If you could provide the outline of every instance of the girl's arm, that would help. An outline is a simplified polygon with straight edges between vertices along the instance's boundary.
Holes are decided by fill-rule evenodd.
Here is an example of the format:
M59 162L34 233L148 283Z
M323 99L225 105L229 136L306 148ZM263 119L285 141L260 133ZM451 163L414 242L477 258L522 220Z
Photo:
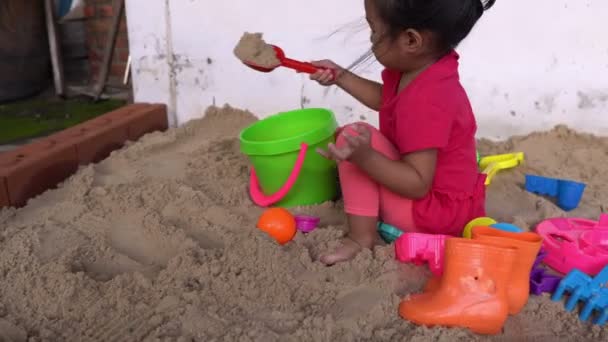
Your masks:
M367 79L361 77L349 71L343 71L335 83L345 91L355 98L360 102L372 110L379 111L381 106L382 86L380 83Z
M323 70L311 75L310 78L316 81L322 85L329 86L335 84L369 108L376 111L380 111L382 91L382 84L358 76L351 72L346 70L335 63L327 60L311 62L313 65L333 70L336 76L334 80L331 70Z
M426 196L431 188L434 177L437 157L437 149L430 149L414 152L406 155L400 160L392 160L378 152L374 151L366 155L363 159L359 160L355 157L352 161L373 179L398 195L412 199L420 199Z
M328 144L327 150L320 149L316 151L327 158L338 162L349 161L355 164L365 173L374 180L398 195L412 199L420 199L426 196L430 190L433 182L437 160L437 148L429 148L405 154L400 160L392 160L371 147L371 129L365 125L356 125L352 127L355 133L343 131L342 136L347 143L340 147L333 143Z

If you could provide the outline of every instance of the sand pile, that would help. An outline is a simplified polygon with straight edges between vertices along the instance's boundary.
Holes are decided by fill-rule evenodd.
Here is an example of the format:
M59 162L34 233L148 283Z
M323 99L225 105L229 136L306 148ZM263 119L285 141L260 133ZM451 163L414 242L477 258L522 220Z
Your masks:
M354 261L327 268L316 261L320 252L337 243L344 227L339 202L302 210L322 217L321 228L308 235L298 235L293 243L280 247L253 227L261 210L251 204L246 193L248 162L239 152L238 131L255 119L251 114L228 108L211 108L206 117L169 132L152 134L116 153L98 165L85 167L58 189L40 196L23 209L0 211L0 340L26 341L158 341L398 341L473 341L481 338L459 329L428 329L412 325L396 316L400 296L420 289L428 273L425 268L395 263L392 246L383 246L361 253ZM502 144L481 143L482 153L522 150L528 155L528 165L498 176L490 187L489 206L492 216L528 226L547 216L565 215L550 202L521 190L523 171L536 171L546 175L574 177L590 183L581 208L571 214L595 218L608 202L608 187L606 183L608 140L577 134L561 126L549 132L516 138ZM539 341L596 341L608 339L608 329L581 323L575 314L564 311L562 303L553 303L546 297L533 297L522 314L508 320L503 335L489 340L524 342L523 335Z
M237 58L244 62L251 63L258 66L268 68L273 68L279 66L281 63L277 57L274 48L263 40L263 35L260 33L246 33L243 34L234 50L234 53Z

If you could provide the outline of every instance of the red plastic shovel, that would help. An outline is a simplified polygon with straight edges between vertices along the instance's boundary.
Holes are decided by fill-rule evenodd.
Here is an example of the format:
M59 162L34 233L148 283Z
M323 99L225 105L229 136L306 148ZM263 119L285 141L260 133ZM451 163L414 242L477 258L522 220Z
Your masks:
M304 73L313 74L321 70L330 70L334 79L335 79L335 70L322 67L318 67L312 64L307 62L303 62L287 58L284 52L279 46L271 45L276 52L276 56L280 63L280 64L275 67L270 68L261 66L249 61L245 61L244 64L258 71L265 72L270 72L280 66L286 67Z

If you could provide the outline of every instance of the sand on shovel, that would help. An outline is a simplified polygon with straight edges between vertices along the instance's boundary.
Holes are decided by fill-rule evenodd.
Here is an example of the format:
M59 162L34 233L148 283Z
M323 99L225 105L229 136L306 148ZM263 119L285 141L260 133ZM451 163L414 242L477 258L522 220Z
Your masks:
M251 63L255 65L267 68L273 68L279 66L281 63L277 57L274 48L263 40L263 33L251 33L245 32L234 49L234 53L238 59L239 59L243 62Z

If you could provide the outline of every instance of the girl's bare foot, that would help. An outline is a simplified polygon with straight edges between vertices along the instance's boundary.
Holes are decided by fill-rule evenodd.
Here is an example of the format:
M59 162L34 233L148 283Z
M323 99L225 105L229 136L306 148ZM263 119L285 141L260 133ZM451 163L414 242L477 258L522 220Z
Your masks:
M341 241L341 245L332 252L322 255L319 260L325 265L330 266L335 264L341 262L347 261L353 259L364 247L359 243L350 237L346 237Z
M377 223L377 217L369 217L347 214L347 218L349 230L348 235L342 240L341 245L332 252L322 255L319 260L324 264L328 266L353 259L363 248L372 248L377 237L376 225Z

